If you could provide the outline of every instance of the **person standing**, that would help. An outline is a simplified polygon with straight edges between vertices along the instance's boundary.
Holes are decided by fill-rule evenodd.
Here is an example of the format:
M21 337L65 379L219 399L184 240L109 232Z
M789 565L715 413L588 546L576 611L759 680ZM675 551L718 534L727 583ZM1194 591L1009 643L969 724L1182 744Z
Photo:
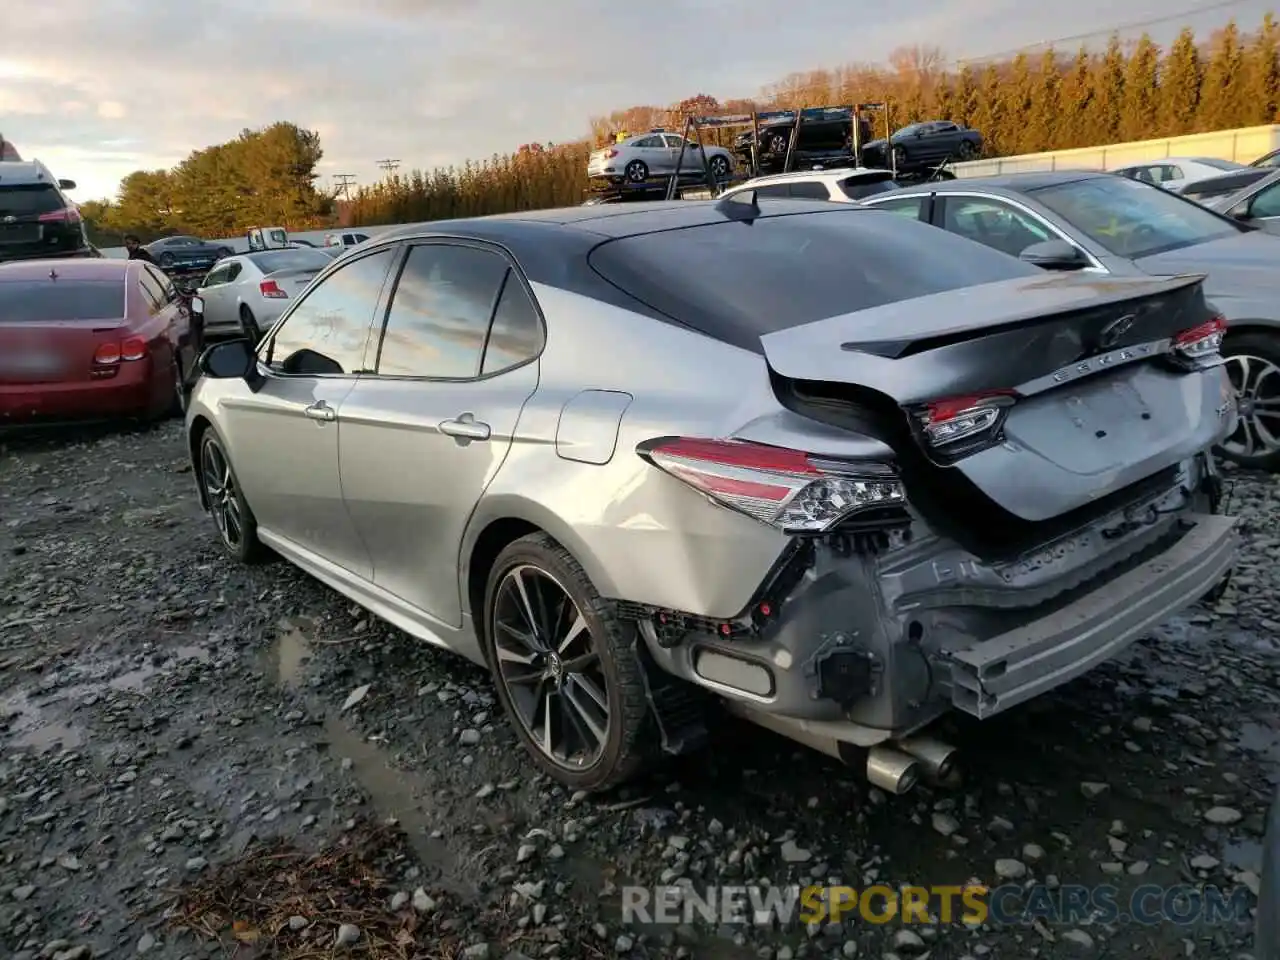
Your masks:
M129 234L124 237L126 250L128 251L128 259L133 260L142 260L150 263L154 265L158 265L154 257L140 243L140 239L137 235Z

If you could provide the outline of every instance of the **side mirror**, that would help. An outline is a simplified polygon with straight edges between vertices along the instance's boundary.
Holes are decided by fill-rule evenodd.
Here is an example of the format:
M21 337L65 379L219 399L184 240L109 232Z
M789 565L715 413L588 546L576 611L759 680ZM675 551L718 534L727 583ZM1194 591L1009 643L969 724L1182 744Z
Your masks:
M191 298L190 303L190 309L192 313L202 315L204 310L204 299L197 295Z
M76 181L68 179L58 179L58 187L63 190L73 190L77 189Z
M1065 240L1048 240L1033 244L1024 249L1019 257L1022 261L1047 270L1078 270L1088 265L1088 261L1082 250Z
M1245 221L1251 219L1250 208L1249 201L1246 200L1236 204L1227 211L1228 216L1238 220Z
M211 379L247 379L256 370L254 345L248 339L235 339L209 346L201 355L197 364L201 373Z

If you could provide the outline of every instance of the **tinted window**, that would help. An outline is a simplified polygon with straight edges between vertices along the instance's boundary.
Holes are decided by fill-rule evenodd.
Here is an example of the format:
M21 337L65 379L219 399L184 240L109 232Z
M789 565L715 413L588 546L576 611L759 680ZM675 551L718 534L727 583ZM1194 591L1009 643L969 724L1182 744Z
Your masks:
M661 137L653 136L655 137L646 137L634 142L633 146L641 148L660 148L664 145Z
M235 262L229 265L226 277L226 282L233 282L238 279L244 268L243 262Z
M900 185L891 178L887 176L882 179L866 177L853 177L841 182L839 186L844 194L851 199L857 200L898 189Z
M298 248L291 248L282 250L254 254L246 257L264 274L282 270L320 270L329 264L331 258L318 251Z
M168 277L160 271L144 264L143 269L144 274L150 278L157 286L160 292L162 302L167 303L173 300L176 295L176 291Z
M1032 190L1036 200L1113 255L1134 258L1152 255L1236 235L1243 229L1197 205L1165 190L1113 177L1095 177Z
M489 375L527 361L539 353L542 343L542 327L535 307L527 291L514 271L509 270L490 329L483 360L482 374Z
M795 182L790 184L790 196L796 198L826 200L830 200L830 192L826 185L820 182L810 181L806 182Z
M5 323L35 322L53 320L100 320L119 319L125 316L124 283L119 280L103 281L41 280L0 282L0 315Z
M62 210L64 205L61 195L49 184L41 185L6 187L0 189L0 217L7 216L23 217Z
M604 243L591 254L590 263L606 279L660 311L714 337L758 352L762 334L884 304L987 282L1038 275L1038 269L928 226L850 205L832 204L830 209L747 221L729 220L696 227L624 238Z
M1013 256L1019 256L1028 246L1057 237L1043 222L1001 201L975 198L948 197L945 201L944 229Z
M1280 217L1280 182L1264 188L1254 197L1250 204L1249 211L1250 215L1257 218Z
M139 282L142 290L152 310L156 310L164 305L165 299L160 285L154 276L148 271L144 269L139 272Z
M223 264L211 270L201 285L207 288L216 286L228 282L229 272L232 264Z
M312 289L296 306L273 338L267 352L267 362L283 372L294 374L333 374L352 373L362 369L364 351L373 315L387 271L393 257L393 251L389 249L349 262Z
M926 197L922 195L897 198L873 204L873 209L884 210L909 220L920 220L922 207Z
M757 198L786 198L790 197L789 185L785 184L773 184L755 188Z
M444 378L471 378L479 374L486 333L507 267L506 261L496 254L470 247L433 244L412 247L393 295L376 367L380 375Z

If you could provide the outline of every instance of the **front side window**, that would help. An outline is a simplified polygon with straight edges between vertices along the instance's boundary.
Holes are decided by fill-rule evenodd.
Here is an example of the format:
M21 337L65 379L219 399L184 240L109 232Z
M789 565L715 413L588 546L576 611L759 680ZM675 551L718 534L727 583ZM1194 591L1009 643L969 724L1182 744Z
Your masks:
M341 375L362 372L369 331L394 250L386 249L350 262L330 275L309 291L295 306L268 344L264 361L274 370L288 375Z
M1169 191L1114 177L1094 177L1039 188L1029 192L1038 202L1113 255L1130 258L1145 257L1237 235L1245 229Z
M1029 246L1055 237L1054 233L1043 223L1006 203L993 199L947 197L944 221L945 229L1013 256L1018 256Z
M659 148L663 147L663 142L661 137L654 136L642 138L634 142L633 146L639 148Z
M487 331L508 267L507 262L496 253L471 247L442 244L425 244L412 247L392 297L378 355L377 372L381 376L463 379L479 376Z
M1249 206L1250 217L1261 218L1280 217L1280 183L1276 183L1263 189L1254 197Z

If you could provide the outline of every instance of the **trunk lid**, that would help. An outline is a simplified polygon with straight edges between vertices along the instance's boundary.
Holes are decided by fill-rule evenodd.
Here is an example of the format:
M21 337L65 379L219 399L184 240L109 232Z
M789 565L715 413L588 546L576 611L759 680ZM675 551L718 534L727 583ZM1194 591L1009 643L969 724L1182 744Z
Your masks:
M1176 334L1205 323L1215 315L1203 298L1202 277L1121 278L1055 274L980 285L893 303L768 334L760 339L776 383L791 394L868 409L901 460L914 462L944 488L955 470L1002 509L1024 521L1038 522L1060 517L1154 475L1216 442L1224 425L1222 373L1190 374L1152 364ZM941 462L916 425L921 408L938 400L1012 391L1019 396L1005 409L999 434L987 446L949 462Z
M119 343L127 327L125 320L64 320L6 323L0 317L0 387L9 385L84 382L96 379L93 375L95 353L101 345Z
M321 270L321 267L303 269L296 268L280 270L264 275L262 283L273 281L292 298L301 292Z

